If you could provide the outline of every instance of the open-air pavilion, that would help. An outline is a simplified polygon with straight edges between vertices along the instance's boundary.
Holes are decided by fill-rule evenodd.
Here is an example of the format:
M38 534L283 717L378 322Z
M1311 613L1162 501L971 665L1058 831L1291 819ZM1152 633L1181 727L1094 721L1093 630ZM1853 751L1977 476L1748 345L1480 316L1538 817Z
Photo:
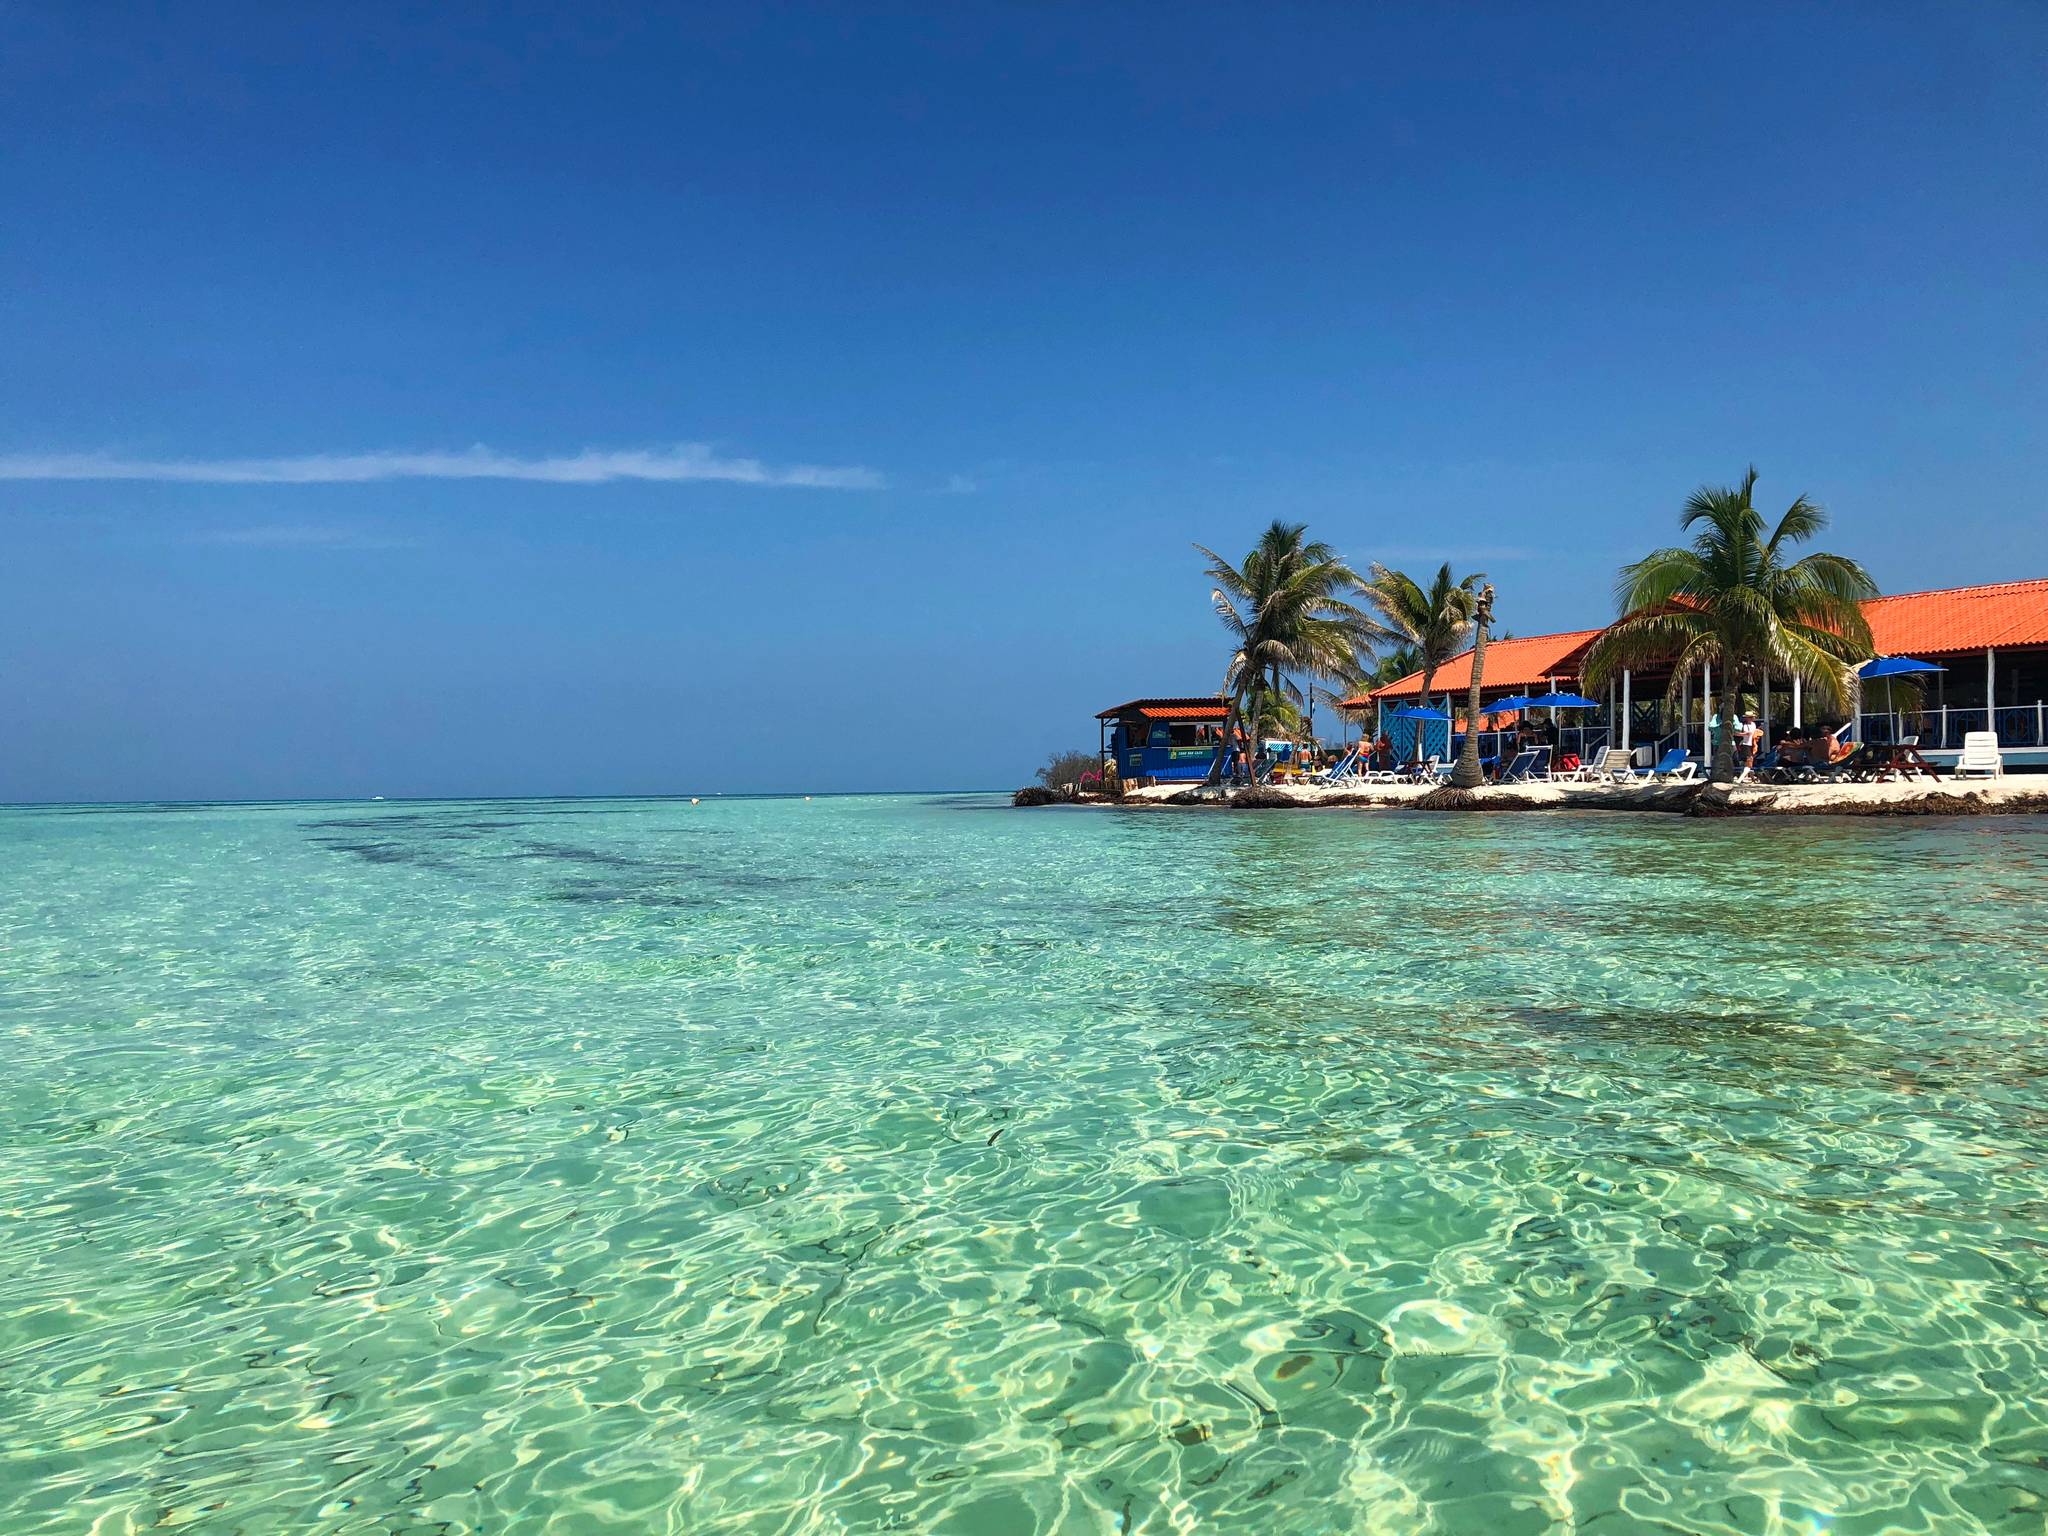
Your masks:
M1880 742L1917 735L1922 753L1939 764L1952 765L1969 731L1995 730L2007 768L2048 769L2048 578L1885 596L1864 605L1878 657L1908 656L1937 664L1942 670L1899 680L1888 703L1881 684L1865 688L1851 719L1817 717L1797 679L1771 679L1735 707L1757 709L1769 735L1794 727L1850 725L1855 739ZM1630 749L1639 763L1651 762L1675 745L1703 759L1711 753L1710 725L1726 701L1718 695L1711 666L1679 680L1677 709L1664 706L1670 669L1623 672L1596 695L1603 707L1580 716L1559 716L1558 751L1590 759L1609 744ZM1585 654L1601 630L1582 630L1490 642L1487 651L1481 704L1525 693L1580 689ZM1422 676L1418 672L1344 702L1341 707L1388 737L1400 757L1412 753L1414 726L1389 718L1393 706L1423 702ZM1437 668L1426 700L1462 717L1470 675L1469 649ZM1453 725L1424 722L1423 754L1448 755ZM1498 733L1481 731L1482 756L1499 752Z

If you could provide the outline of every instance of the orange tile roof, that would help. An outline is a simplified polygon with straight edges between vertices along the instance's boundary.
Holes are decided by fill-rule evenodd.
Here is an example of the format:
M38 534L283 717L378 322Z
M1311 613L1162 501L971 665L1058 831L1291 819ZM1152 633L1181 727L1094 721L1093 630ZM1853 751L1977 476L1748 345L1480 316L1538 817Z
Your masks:
M1222 719L1227 711L1220 694L1196 696L1138 698L1099 712L1096 718L1101 720L1118 718L1125 715L1140 715L1147 718L1168 720L1207 719Z
M1925 657L1998 647L2048 645L2048 579L2035 579L1881 597L1864 605L1877 654Z
M1982 651L1987 648L2048 645L2048 578L1884 596L1864 604L1877 655L1932 657ZM1524 689L1552 678L1576 683L1584 651L1601 630L1586 630L1490 642L1483 686L1486 693ZM1360 697L1344 700L1340 708L1363 708L1380 699L1411 698L1420 694L1421 676L1418 671ZM1448 660L1432 680L1432 692L1461 694L1469 684L1470 650Z
M1555 678L1560 685L1577 680L1579 664L1585 650L1601 630L1587 630L1489 641L1482 690L1488 693L1524 690ZM1448 659L1431 678L1431 694L1447 691L1460 694L1470 685L1470 650ZM1377 700L1420 696L1423 675L1418 671L1359 697L1343 700L1340 708L1362 708Z

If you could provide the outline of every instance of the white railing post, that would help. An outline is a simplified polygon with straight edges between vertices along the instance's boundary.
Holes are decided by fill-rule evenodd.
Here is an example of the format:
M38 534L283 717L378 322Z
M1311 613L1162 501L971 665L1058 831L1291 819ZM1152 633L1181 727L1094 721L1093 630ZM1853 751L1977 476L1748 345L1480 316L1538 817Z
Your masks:
M2048 746L2048 737L2044 737L2043 731L2044 721L2044 701L2037 699L2036 712L2036 728L2035 743L2037 747Z
M1762 736L1758 749L1759 753L1766 753L1770 750L1771 734L1771 706L1770 681L1767 673L1761 681L1761 710Z
M1986 647L1986 729L1996 734L1995 707L1995 649Z
M1631 686L1632 682L1630 670L1624 669L1622 673L1621 688L1621 713L1619 745L1624 749L1631 749L1631 723L1632 709Z
M1792 688L1791 723L1793 727L1803 727L1802 698L1802 678L1795 674L1792 680Z

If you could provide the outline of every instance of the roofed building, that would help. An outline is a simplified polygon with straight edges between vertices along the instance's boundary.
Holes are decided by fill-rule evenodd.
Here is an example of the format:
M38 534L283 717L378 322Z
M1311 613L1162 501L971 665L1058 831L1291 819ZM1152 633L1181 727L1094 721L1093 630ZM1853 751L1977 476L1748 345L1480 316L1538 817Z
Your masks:
M1577 681L1584 654L1602 630L1590 629L1556 634L1489 640L1481 699L1504 697L1538 688L1553 689ZM1462 706L1470 683L1471 654L1469 650L1446 660L1430 680L1431 698L1450 692ZM1420 700L1424 676L1418 671L1362 696L1342 701L1339 707L1349 710L1364 708L1377 701Z
M1139 698L1099 712L1104 757L1113 755L1121 776L1128 780L1198 781L1207 777L1222 738L1228 708L1220 694L1201 696Z
M1878 656L1911 656L1943 667L1918 688L1909 711L1888 709L1876 683L1866 689L1854 726L1859 739L1888 740L1895 733L1916 735L1929 755L1953 755L1967 730L1995 729L2010 765L2048 768L2048 578L1884 596L1864 605ZM1685 745L1705 756L1707 723L1713 718L1714 684L1710 668L1680 681L1679 719L1668 720L1662 702L1672 675L1626 672L1604 692L1604 709L1574 728L1573 747L1586 757L1604 745ZM1482 691L1485 702L1534 691L1578 690L1585 654L1601 630L1581 630L1489 642ZM1455 717L1463 708L1470 677L1470 650L1448 659L1431 680L1430 699ZM1797 680L1777 680L1756 703L1781 726L1820 723L1810 719ZM1385 705L1423 703L1419 671L1343 703L1342 709L1379 715Z

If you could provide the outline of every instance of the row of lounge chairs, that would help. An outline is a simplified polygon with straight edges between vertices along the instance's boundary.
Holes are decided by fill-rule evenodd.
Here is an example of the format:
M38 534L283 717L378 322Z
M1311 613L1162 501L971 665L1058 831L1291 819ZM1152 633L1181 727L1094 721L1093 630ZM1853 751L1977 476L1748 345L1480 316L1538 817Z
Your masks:
M1700 777L1700 767L1681 746L1669 749L1654 767L1637 768L1626 748L1608 747L1591 761L1553 771L1548 745L1519 750L1492 782L1505 784L1560 783L1635 785L1692 781ZM1868 745L1837 761L1826 763L1785 762L1774 749L1740 774L1740 780L1790 785L1844 782L1869 782L1917 771L1931 778L1937 775L1916 753L1903 763L1898 749L1916 746L1911 742ZM1371 769L1357 752L1317 778L1315 782L1430 783L1447 781L1452 767L1438 756L1388 769ZM2002 758L1996 738L1991 732L1968 732L1959 760L1952 771L1955 777L2002 777ZM1496 760L1481 760L1490 768Z
M1653 768L1635 768L1629 751L1615 746L1606 749L1593 761L1557 770L1551 768L1552 750L1546 745L1518 751L1493 782L1508 784L1552 782L1626 784L1684 782L1697 778L1700 769L1682 748L1671 748ZM1390 769L1372 769L1351 758L1319 777L1319 782L1404 783L1447 781L1452 766L1434 754L1420 763L1405 763Z

